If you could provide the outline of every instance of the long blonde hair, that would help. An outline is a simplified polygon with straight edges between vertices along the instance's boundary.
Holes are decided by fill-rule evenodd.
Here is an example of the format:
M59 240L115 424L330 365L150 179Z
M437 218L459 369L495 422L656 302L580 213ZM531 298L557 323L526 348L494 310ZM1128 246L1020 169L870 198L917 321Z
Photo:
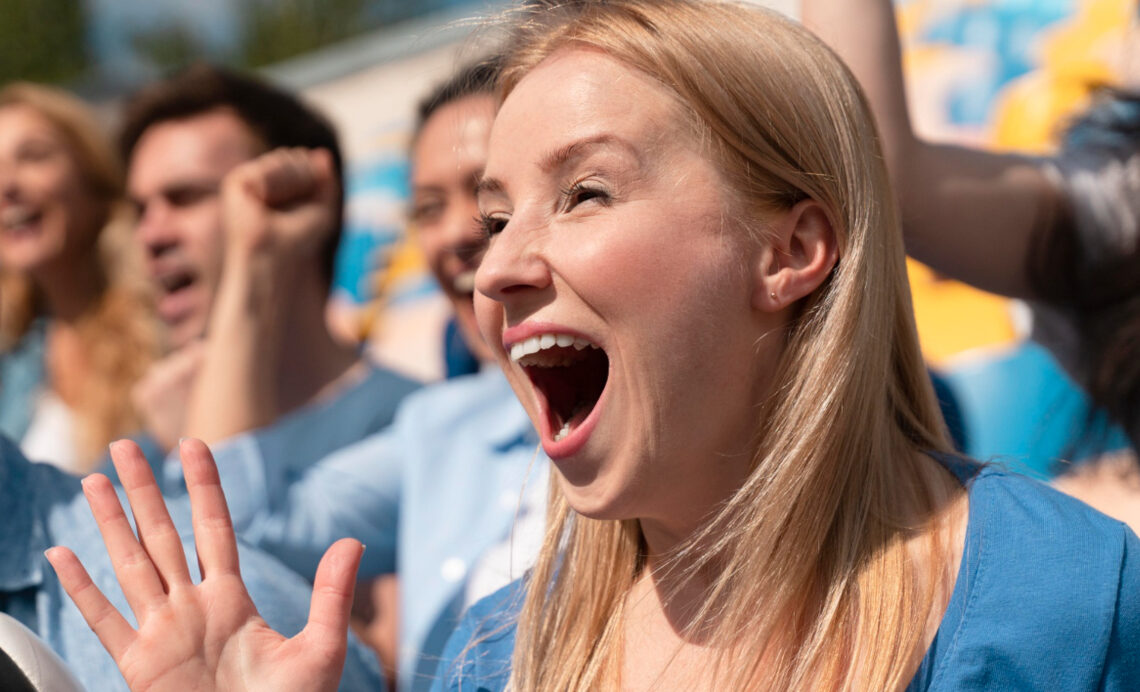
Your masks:
M67 145L89 190L101 203L100 216L94 221L100 229L92 252L81 255L96 268L101 292L91 309L75 323L88 365L86 377L79 390L79 401L72 402L78 425L76 445L80 462L89 467L103 456L107 444L114 439L138 431L140 422L130 400L130 390L156 356L158 349L157 328L132 231L132 213L124 197L122 165L90 109L82 101L59 89L38 84L12 83L0 90L0 108L18 106L30 108L51 123ZM41 295L29 276L0 267L0 351L13 348L28 332L36 318L47 317Z
M501 83L504 100L527 73L562 47L591 46L652 77L671 90L746 214L742 224L763 240L762 219L809 197L829 210L841 258L829 279L803 302L789 329L771 400L759 408L754 469L744 484L674 558L687 570L715 567L698 618L718 654L715 683L721 689L850 689L887 689L905 686L936 595L929 576L946 563L944 550L932 549L934 567L918 564L908 552L907 539L930 532L939 504L924 479L917 450L948 450L943 424L920 354L911 310L900 229L870 112L855 81L836 56L803 28L766 9L698 0L609 0L605 2L530 3L515 24ZM518 624L510 686L522 690L604 690L620 682L623 606L645 560L638 521L598 521L576 515L554 487L543 550L531 575Z

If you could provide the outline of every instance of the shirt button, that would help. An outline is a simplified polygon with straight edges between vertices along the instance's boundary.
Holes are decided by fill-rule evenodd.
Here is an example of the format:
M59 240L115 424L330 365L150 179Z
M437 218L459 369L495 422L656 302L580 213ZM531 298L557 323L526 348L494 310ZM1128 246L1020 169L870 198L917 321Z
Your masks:
M444 580L451 583L458 582L463 579L466 574L467 566L463 559L456 557L447 558L442 564L441 569L441 575Z
M503 491L500 495L499 500L499 504L502 509L513 511L517 509L519 504L519 495L518 491L508 489Z

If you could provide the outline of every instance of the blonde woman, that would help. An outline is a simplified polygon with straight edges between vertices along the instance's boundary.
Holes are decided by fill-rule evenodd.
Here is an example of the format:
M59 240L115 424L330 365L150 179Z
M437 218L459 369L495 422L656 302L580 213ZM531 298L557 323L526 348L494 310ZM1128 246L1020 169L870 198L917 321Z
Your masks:
M918 351L906 284L901 238L870 116L856 85L835 56L799 26L755 7L690 0L615 0L525 6L507 63L478 202L489 243L476 278L478 326L529 413L555 469L545 546L530 576L475 606L455 633L440 667L437 688L465 690L1135 689L1140 680L1140 541L1123 526L1037 484L951 456ZM331 548L316 579L309 629L290 641L268 633L236 583L237 568L215 472L203 445L188 440L181 449L199 516L205 580L195 587L164 537L167 520L149 482L128 491L147 549L136 540L107 491L90 493L113 560L134 570L120 576L141 623L136 631L99 595L67 549L48 551L57 573L137 690L154 682L268 689L328 686L336 676L358 543L346 539ZM130 447L115 452L121 471L144 476L147 466ZM174 642L164 636L172 621L197 636Z
M156 344L148 307L131 260L129 212L122 197L120 165L92 114L81 102L58 89L30 84L12 84L0 90L0 431L19 442L27 455L78 472L89 471L104 454L109 441L137 431L139 422L130 403L130 389L154 355Z

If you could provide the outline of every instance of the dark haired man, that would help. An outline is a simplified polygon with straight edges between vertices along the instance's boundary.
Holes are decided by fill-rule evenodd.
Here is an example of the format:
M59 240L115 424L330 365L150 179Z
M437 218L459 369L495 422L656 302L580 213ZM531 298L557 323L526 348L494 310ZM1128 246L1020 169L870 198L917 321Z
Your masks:
M254 443L291 449L293 461L330 452L388 424L398 401L416 386L411 381L361 360L353 348L337 341L326 326L325 309L343 213L342 159L334 130L325 119L290 94L255 79L212 66L199 65L141 90L126 104L120 146L128 166L127 191L138 212L137 239L144 251L147 270L156 287L158 315L168 327L171 352L136 388L136 401L154 437L165 451L181 436L190 435L214 442L259 428ZM278 426L265 427L298 410Z

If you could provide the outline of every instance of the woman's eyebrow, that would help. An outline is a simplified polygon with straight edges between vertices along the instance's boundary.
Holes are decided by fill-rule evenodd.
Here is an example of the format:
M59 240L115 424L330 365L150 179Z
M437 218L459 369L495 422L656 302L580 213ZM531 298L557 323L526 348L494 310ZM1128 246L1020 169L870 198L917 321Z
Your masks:
M635 161L640 168L642 157L638 149L626 139L610 133L601 134L585 137L553 150L540 159L539 166L544 173L551 173L584 158L599 148L616 148L621 150ZM505 189L505 184L497 178L485 176L477 182L475 189L476 196L502 193Z
M485 176L478 180L475 186L475 196L479 197L485 194L499 194L503 192L505 186L499 179Z
M602 133L586 137L554 150L541 159L540 166L544 172L552 172L588 155L593 149L615 147L623 150L641 164L641 158L638 149L625 139L610 133Z

